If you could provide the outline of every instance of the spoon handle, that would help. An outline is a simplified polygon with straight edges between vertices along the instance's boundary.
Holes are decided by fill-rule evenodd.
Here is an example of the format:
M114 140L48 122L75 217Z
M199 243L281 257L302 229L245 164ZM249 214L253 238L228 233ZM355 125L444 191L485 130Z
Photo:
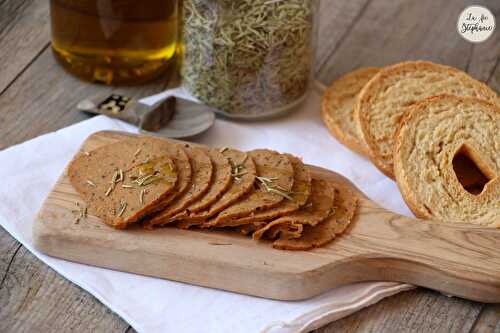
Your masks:
M111 95L99 96L93 98L89 98L82 101L77 105L77 109L80 111L96 114L101 114L113 118L120 119L133 125L140 126L142 122L143 117L150 111L151 107L140 103L135 99L119 94L109 94Z

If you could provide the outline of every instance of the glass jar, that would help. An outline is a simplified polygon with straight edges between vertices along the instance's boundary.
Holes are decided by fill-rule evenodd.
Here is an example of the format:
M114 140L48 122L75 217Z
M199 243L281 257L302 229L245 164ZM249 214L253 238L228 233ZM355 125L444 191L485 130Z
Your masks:
M283 113L292 109L305 99L311 79L315 49L317 0L184 0L182 17L181 74L183 86L194 96L202 102L217 109L223 114L231 118L250 119L265 118Z
M133 84L142 82L157 76L166 69L175 53L178 35L178 0L51 0L52 46L56 58L69 72L87 80L111 84Z

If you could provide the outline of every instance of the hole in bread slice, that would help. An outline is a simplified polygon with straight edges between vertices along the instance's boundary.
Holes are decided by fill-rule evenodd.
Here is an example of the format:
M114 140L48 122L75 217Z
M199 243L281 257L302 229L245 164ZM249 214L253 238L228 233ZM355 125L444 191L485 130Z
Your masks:
M471 194L478 195L482 192L487 183L494 179L496 176L493 171L481 158L479 153L474 148L467 144L463 144L457 151L453 159L453 168L457 178L463 188Z

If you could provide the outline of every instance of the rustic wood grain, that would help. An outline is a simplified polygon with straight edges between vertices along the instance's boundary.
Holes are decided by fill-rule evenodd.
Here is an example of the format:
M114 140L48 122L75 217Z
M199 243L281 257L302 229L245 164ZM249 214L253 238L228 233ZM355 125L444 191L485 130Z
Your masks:
M494 48L489 47L490 42L498 50L500 34L496 32L487 42L473 47L455 36L454 26L458 15L446 14L450 11L457 12L467 5L479 3L491 8L497 17L497 27L500 20L497 0L476 1L448 0L403 1L377 0L368 1L360 0L323 0L321 6L322 20L318 45L317 74L324 84L359 65L385 64L400 60L420 57L424 51L429 51L428 59L461 66L478 79L485 80L496 90L500 92L500 58ZM3 99L0 108L0 149L85 118L85 116L71 112L64 106L64 111L55 111L66 102L64 93L56 102L44 104L37 110L11 109L8 118L12 123L4 127L4 105L13 102L18 106L31 105L22 100L32 100L34 95L43 100L47 94L42 94L52 82L44 80L39 84L30 81L36 73L47 71L37 57L49 41L48 30L48 1L4 0L0 2L0 94L13 89L14 84L24 76L23 83L28 84L29 90L18 85L8 99ZM390 298L346 318L326 326L317 332L372 332L391 331L391 327L406 327L397 332L423 332L429 322L434 322L434 327L441 327L442 332L466 332L474 322L473 332L499 332L500 318L500 308L494 306L448 298L439 294L420 289ZM41 316L29 316L24 312L8 311L8 315L0 318L5 324L1 326L1 332L18 332L11 327L15 322L25 322L24 331L32 331L39 327L46 327L48 332L58 332L66 330L49 329L49 322L55 327L64 327L65 322L97 320L108 322L101 327L114 327L108 323L118 319L116 315L103 311L104 307L91 296L55 274L51 282L55 284L65 282L73 288L74 293L68 293L56 288L52 290L57 301L47 307L60 314L50 320ZM0 277L23 273L21 268L37 264L41 269L35 275L49 275L51 270L43 270L44 265L32 256L17 257L16 250L20 245L0 227ZM96 313L84 309L81 313L65 313L59 304L66 304L68 298L78 303L82 294L88 298L87 309L96 308ZM11 294L26 294L35 279L26 279L24 284L12 285ZM469 309L469 316L460 321L465 329L454 327L455 315L463 308ZM421 315L409 325L405 325L407 311ZM116 329L109 329L108 332L135 332L130 326L125 329L119 324ZM43 300L36 299L34 308L42 308L46 306ZM13 258L23 264L11 266L6 275L6 269ZM447 30L436 35L430 35L445 24ZM69 99L72 104L78 96L70 90ZM46 117L45 126L37 126L36 122ZM16 23L11 17L23 18L23 24ZM388 6L393 16L389 18L384 12ZM33 127L18 134L16 128ZM369 322L369 326L359 326L356 321ZM4 304L4 295L0 290L0 304ZM83 324L73 331L86 331ZM434 311L426 311L431 304L435 304ZM54 66L60 76L68 76ZM12 128L9 133L5 133L4 128ZM36 70L26 73L34 65ZM60 115L65 117L63 121L59 120ZM42 112L43 116L37 115L37 111ZM438 17L441 22L434 21Z
M500 304L495 304L497 305L492 305L484 306L480 314L474 323L471 332L476 333L488 332L495 333L500 333L500 319L499 321L500 313Z
M49 1L26 0L4 0L0 4L0 94L8 87L10 83L24 71L29 66L39 53L48 47L49 43L48 35L50 30L49 13L48 9L49 5Z
M481 308L472 302L454 298L450 298L429 290L420 289L402 293L384 300L376 305L333 323L321 329L318 333L332 333L341 332L345 333L364 332L371 332L375 333L382 332L389 333L412 332L430 332L437 333L460 332L469 333L474 323L473 318L477 317Z
M329 56L327 61L318 70L318 77L322 82L327 83L345 73L362 66L382 66L410 59L424 59L453 66L468 71L479 80L487 81L489 76L499 57L499 38L497 33L484 43L475 45L466 41L458 35L456 28L456 21L459 14L472 1L464 0L445 1L427 0L414 1L408 0L395 2L390 0L377 0L369 3L348 34ZM474 3L486 6L496 13L500 12L500 2L494 0L474 1Z
M123 93L132 97L143 97L162 91L168 83L168 78L138 87L123 87L117 88L87 83L68 75L56 62L51 53L51 49L47 48L36 60L0 97L0 104L2 108L0 115L0 131L4 136L0 144L0 149L29 139L36 134L43 134L88 118L90 116L76 110L76 105L82 100L91 96L113 92ZM20 124L29 124L29 126L20 126Z
M325 62L327 62L331 55L341 43L343 39L347 36L359 17L361 16L371 0L341 1L332 1L324 0L320 2L319 13L318 33L319 37L317 42L316 67L316 74L318 74Z
M69 281L61 278L58 274L33 256L26 248L22 247L13 258L7 275L0 288L0 332L110 332L124 332L128 326L124 321L96 301L93 297L76 286Z

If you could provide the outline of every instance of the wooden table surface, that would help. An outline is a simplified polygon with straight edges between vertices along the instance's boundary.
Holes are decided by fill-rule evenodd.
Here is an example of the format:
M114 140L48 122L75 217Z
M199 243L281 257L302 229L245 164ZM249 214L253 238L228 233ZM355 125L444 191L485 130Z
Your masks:
M454 66L487 83L496 90L500 91L500 27L485 43L473 44L464 41L456 32L456 21L459 14L467 5L481 4L493 11L500 26L500 1L496 0L322 0L316 71L316 77L325 84L356 67L369 65L379 66L410 59L426 59ZM84 83L66 74L54 61L50 47L49 0L0 0L0 150L10 146L88 118L74 109L77 102L90 95L111 90L107 87ZM89 294L60 276L37 259L0 227L0 332L65 332L134 332L133 328ZM348 317L321 328L316 332L493 332L500 333L500 305L488 305L445 296L429 290L417 289L389 298ZM166 80L139 87L123 89L133 96L142 96L160 91L168 84Z

